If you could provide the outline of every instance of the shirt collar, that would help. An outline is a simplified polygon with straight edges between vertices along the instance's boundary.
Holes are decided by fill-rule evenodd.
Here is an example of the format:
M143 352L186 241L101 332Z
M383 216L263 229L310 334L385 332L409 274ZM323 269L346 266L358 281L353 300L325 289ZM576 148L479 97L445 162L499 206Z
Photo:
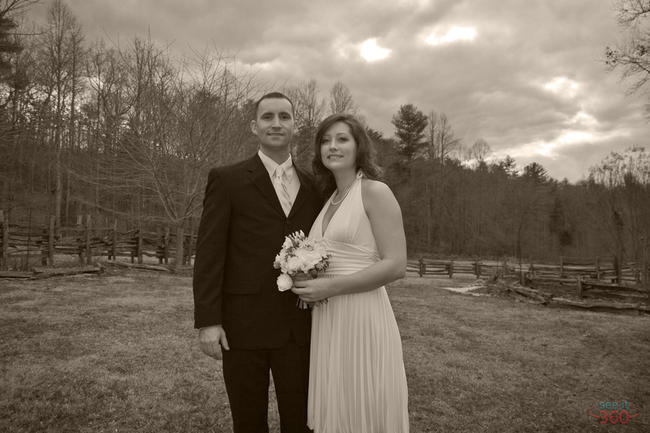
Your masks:
M288 180L291 180L293 173L293 166L291 154L282 164L278 164L272 159L266 155L260 150L258 150L258 154L264 166L268 172L270 177L272 178L274 174L277 167L281 167L284 171L286 175Z

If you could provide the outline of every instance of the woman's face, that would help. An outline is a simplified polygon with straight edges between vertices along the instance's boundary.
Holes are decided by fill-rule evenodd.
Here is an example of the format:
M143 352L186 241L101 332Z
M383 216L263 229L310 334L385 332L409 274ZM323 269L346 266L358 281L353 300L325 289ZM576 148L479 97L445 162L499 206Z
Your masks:
M321 160L324 166L330 171L355 170L356 166L357 143L352 134L348 125L343 122L337 122L325 131L321 140L320 147Z

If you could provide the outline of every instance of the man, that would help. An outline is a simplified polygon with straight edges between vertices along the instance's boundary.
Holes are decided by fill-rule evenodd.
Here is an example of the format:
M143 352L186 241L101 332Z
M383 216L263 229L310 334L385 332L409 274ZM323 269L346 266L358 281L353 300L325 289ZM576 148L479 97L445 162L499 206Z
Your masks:
M320 195L309 177L293 165L290 153L290 143L295 128L292 102L282 93L275 92L263 95L256 104L256 118L251 123L251 130L259 138L259 152L252 158L229 166L213 169L209 174L198 237L194 274L195 328L199 329L199 346L207 355L218 358L220 351L223 359L223 374L232 414L235 433L249 432L253 433L268 432L267 414L268 406L269 370L273 374L282 432L308 432L306 421L310 325L310 311L297 309L297 296L290 291L278 292L276 280L280 272L273 268L273 262L283 243L285 236L299 230L308 232L321 207Z

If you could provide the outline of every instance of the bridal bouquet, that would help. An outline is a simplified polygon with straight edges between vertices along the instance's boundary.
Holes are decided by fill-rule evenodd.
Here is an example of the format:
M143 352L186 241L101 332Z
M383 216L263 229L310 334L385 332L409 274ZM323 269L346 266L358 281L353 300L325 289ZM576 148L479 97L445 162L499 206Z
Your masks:
M322 241L308 238L301 230L286 237L281 249L277 255L274 262L274 268L282 270L277 280L278 290L285 291L292 288L294 279L301 278L316 278L319 272L325 271L329 264L329 255ZM299 299L298 307L303 308L307 308L307 304Z

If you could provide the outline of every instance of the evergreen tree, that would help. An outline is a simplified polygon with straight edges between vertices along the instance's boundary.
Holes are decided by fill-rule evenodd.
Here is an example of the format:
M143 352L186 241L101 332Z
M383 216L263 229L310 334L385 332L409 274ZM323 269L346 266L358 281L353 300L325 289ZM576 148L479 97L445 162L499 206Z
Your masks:
M392 117L392 122L395 127L395 134L399 142L399 152L408 160L412 160L419 156L420 151L425 145L424 139L425 135L424 132L428 124L427 116L420 111L412 104L401 105L397 114Z
M548 182L549 178L546 170L540 163L534 162L524 167L524 169L522 177L532 181L536 184L542 184Z
M12 19L6 18L0 18L0 81L4 83L8 81L13 71L11 59L11 55L21 51L22 47L17 42L14 38L11 32L17 25Z
M14 80L15 68L12 59L15 55L23 50L22 46L14 33L14 29L18 26L14 18L17 13L36 2L35 0L8 0L0 2L0 83L6 83Z

